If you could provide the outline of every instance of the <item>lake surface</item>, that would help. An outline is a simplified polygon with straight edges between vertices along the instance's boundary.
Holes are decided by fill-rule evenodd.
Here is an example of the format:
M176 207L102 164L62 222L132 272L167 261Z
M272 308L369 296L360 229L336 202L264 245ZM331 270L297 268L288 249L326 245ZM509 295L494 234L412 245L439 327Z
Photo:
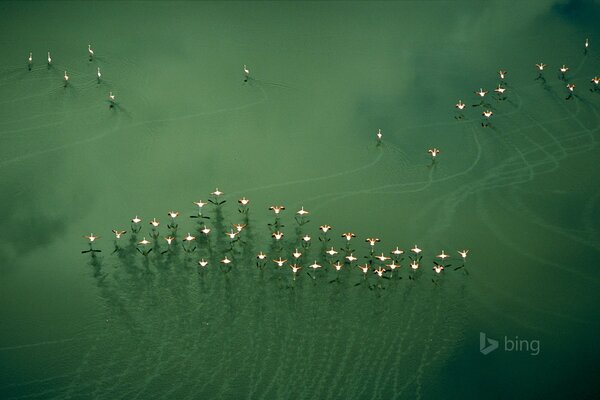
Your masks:
M600 173L597 165L600 122L600 93L589 80L600 73L600 5L596 2L433 2L150 2L0 2L0 202L3 212L0 233L0 399L367 399L598 398L599 333ZM379 277L373 272L397 245L403 251L398 268ZM207 202L217 187L224 205L206 204L199 219L195 200ZM225 234L236 223L247 224L233 243ZM501 82L497 71L506 70L504 99L493 91ZM302 269L294 276L290 267L296 247ZM168 228L170 210L178 211L177 229ZM140 216L140 232L133 235L131 218ZM84 236L98 234L92 253ZM485 127L481 113L488 108L494 113ZM278 219L268 207L285 205ZM548 64L540 80L535 63ZM110 230L128 230L118 242ZM434 261L447 267L439 275L433 271ZM338 274L330 264L338 259L344 265ZM237 203L243 196L251 200L245 210ZM279 257L289 260L282 268L271 261ZM462 114L453 106L460 100L467 104ZM279 242L270 235L278 229L285 234ZM372 252L365 238L379 238ZM325 235L318 228L324 223L334 227ZM341 235L348 231L357 234L349 243ZM482 103L475 90L489 90ZM176 237L170 251L163 237ZM263 264L255 257L261 251L268 255ZM470 250L464 262L456 250ZM558 69L564 64L570 68L562 78ZM331 257L324 252L332 246L339 253ZM303 218L295 213L302 207L310 213ZM441 149L433 161L427 150ZM357 266L371 264L366 276ZM570 99L567 83L577 85ZM153 234L152 217L161 222ZM450 259L435 258L443 249ZM418 244L419 258L409 250ZM188 232L196 239L183 244ZM412 271L411 256L420 267Z

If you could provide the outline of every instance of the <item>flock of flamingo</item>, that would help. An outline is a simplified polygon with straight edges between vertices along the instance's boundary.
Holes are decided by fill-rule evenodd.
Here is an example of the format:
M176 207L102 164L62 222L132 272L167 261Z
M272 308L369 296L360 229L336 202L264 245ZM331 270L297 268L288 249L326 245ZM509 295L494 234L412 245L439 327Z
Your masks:
M337 273L344 268L358 267L366 280L370 270L378 277L389 279L401 265L405 251L396 246L387 254L382 251L379 255L375 250L380 239L376 237L365 238L370 254L363 256L365 263L359 263L359 258L355 254L356 250L352 248L357 234L350 232L340 233L344 245L337 247L330 245L330 232L334 229L329 225L320 225L318 239L322 244L322 254L314 259L311 264L307 254L314 239L308 234L302 233L297 238L299 245L286 257L283 244L284 232L281 217L286 208L282 205L273 205L268 208L273 214L276 220L269 224L272 242L271 250L276 254L271 257L262 250L256 256L256 266L261 269L271 262L278 268L289 266L294 280L302 268L312 269L313 274L307 273L315 280L315 271L323 267L324 262L319 263L316 258L325 260ZM206 202L201 200L193 201L197 211L189 218L198 220L194 235L188 231L179 241L177 234L179 228L178 219L181 213L177 211L168 211L167 234L160 234L161 222L155 218L149 219L150 230L147 235L141 235L143 220L137 215L131 219L130 231L133 236L136 251L146 258L153 250L162 254L173 254L178 244L184 252L191 255L204 246L210 245L207 240L211 234L224 235L228 240L229 246L219 264L228 267L235 261L232 254L237 246L244 246L244 233L249 223L248 216L250 200L244 197L238 200L238 212L245 216L244 223L234 223L228 231L214 233L206 222L212 218L203 211L206 205L211 204L216 208L222 207L226 200L222 199L224 193L217 188ZM415 244L408 252L410 270L414 272L420 269L423 256L422 249ZM443 250L433 260L433 270L438 275L451 265L444 262L452 257ZM121 244L128 230L113 229L114 247L113 253L123 251ZM310 222L307 216L311 213L302 206L295 214L294 220L299 228ZM102 251L93 247L100 236L92 233L84 236L90 247L82 252L94 254ZM457 250L457 256L462 261L462 265L453 269L463 269L470 250ZM199 269L209 267L209 260L202 258L198 262ZM409 279L415 279L412 274ZM140 241L138 235L142 236Z
M336 271L340 271L343 267L357 267L365 278L371 270L377 277L389 279L401 265L405 251L397 247L387 254L383 252L376 254L375 249L380 239L375 237L367 237L364 241L368 244L369 254L364 256L365 262L359 263L351 244L357 236L351 232L340 233L345 244L339 247L331 246L327 249L324 244L330 241L329 232L333 228L328 225L321 225L318 239L323 245L321 257L316 257L325 261ZM180 240L177 236L179 211L169 211L167 228L169 233L163 236L159 231L161 223L155 218L149 221L152 230L140 240L137 236L142 230L142 219L137 216L131 219L130 229L137 252L146 257L153 251L158 251L162 254L173 253L178 245L188 254L192 254L209 242L200 240L189 232ZM316 259L310 265L306 255L313 239L307 233L297 239L301 250L297 248L285 258L282 242L284 234L280 216L286 207L279 205L269 206L275 217L275 221L269 224L273 244L272 248L276 253L272 258L262 251L256 255L256 266L263 269L270 261L278 268L288 266L295 280L300 269L307 268L314 272L323 267ZM217 189L211 193L212 197L205 202L201 200L192 203L197 206L196 213L189 218L198 219L197 235L205 239L214 231L205 224L210 217L203 213L203 207L210 203L217 208L221 207L227 200L220 200L224 193ZM232 224L231 230L215 234L227 236L229 242L229 251L233 253L234 247L243 245L244 231L248 223L249 200L244 197L238 200L240 213L246 216L245 223ZM489 127L493 114L492 107L486 100L487 90L481 88L475 92L480 102L472 107L483 107L481 127ZM422 260L422 249L415 245L407 251L409 267L411 271L419 270ZM451 265L445 263L451 256L443 250L434 259L432 268L435 274L440 274ZM494 90L497 102L506 100L506 81L507 71L501 69L497 72L501 81ZM567 73L569 69L564 63L559 69L559 78L565 83L568 94L566 100L574 99L576 85L568 81ZM89 249L81 251L93 255L101 251L93 246L100 237L92 233L83 237L89 242ZM128 231L113 229L115 253L124 249L119 244ZM299 227L307 223L308 211L302 207L296 212L295 219ZM547 65L541 62L534 65L539 73L535 79L545 83L546 79L544 75ZM453 269L464 268L469 250L456 250L457 257L463 264ZM466 104L460 100L454 105L458 111L455 119L463 119ZM591 79L592 86L589 91L600 92L600 77L596 76ZM236 260L231 254L224 254L220 262L227 267ZM434 163L440 150L436 147L427 150ZM251 79L248 67L243 65L244 83ZM210 264L204 257L198 261L199 268L206 268ZM376 134L377 143L381 144L384 137L380 128ZM110 92L108 97L112 107L115 103L115 96ZM89 61L93 60L94 52L88 44ZM584 55L588 52L589 42L586 38L584 45ZM27 61L30 70L33 61L31 52ZM66 87L69 77L65 70L64 77ZM97 77L99 82L102 76L98 67ZM48 51L48 66L53 62ZM160 246L161 241L166 247ZM315 275L309 274L314 280Z

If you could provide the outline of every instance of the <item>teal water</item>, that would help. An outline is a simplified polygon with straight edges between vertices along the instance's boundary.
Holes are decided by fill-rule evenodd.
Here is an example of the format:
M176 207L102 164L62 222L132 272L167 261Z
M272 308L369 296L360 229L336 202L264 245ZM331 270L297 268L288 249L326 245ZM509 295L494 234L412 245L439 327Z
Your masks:
M597 149L600 114L600 92L591 91L590 79L600 73L598 2L180 2L0 2L0 202L3 212L0 234L0 399L110 399L261 398L265 399L520 398L597 398L599 305L597 261L600 245ZM397 246L405 250L400 269L380 280L372 271L365 280L356 265L369 261L368 236L381 238L374 251L387 253ZM342 232L355 232L351 247L359 260L336 275L323 252L326 246L345 247ZM202 240L192 201L207 200L216 186L224 192L225 205L204 207L211 234ZM304 253L296 280L287 266L278 269L271 260L258 269L256 253L289 259L296 246ZM148 221L155 217L161 222L159 244L146 258L138 253L136 243L152 234ZM482 87L490 91L491 127L482 127L475 91ZM164 254L169 210L180 211L174 253ZM281 219L284 240L280 246L269 236L274 217L268 206L285 204ZM539 342L539 353L505 349L504 338ZM411 274L408 255L415 244L424 249L419 272ZM504 102L493 97L500 68L508 71ZM480 352L480 331L501 344L487 356ZM247 224L232 249L225 234L234 222ZM442 249L451 256L443 273L436 276L431 267ZM570 67L565 79L577 85L571 100L557 70L562 63ZM189 232L197 236L193 253L183 252L180 241ZM96 254L84 253L88 233L99 234ZM128 230L115 254L111 228ZM307 224L299 226L293 216L302 206L310 212ZM139 214L143 231L133 237L129 220ZM538 62L548 63L545 83L535 79ZM329 242L318 241L321 224L330 224ZM250 198L248 215L238 212L238 198ZM467 103L463 119L455 119L457 100ZM464 269L456 250L471 249ZM435 147L442 151L433 165L426 150ZM302 250L301 236L312 236L310 249ZM115 93L117 106L109 109L108 91ZM219 264L225 254L235 261L228 267ZM315 260L324 268L307 275ZM243 64L250 69L250 80L244 83ZM87 44L95 50L93 61L88 60ZM62 79L65 69L71 78L65 88ZM379 128L384 137L378 146L375 135ZM207 268L198 267L200 257L209 261ZM46 64L46 51L52 52L52 66ZM27 65L28 52L33 52L31 71Z

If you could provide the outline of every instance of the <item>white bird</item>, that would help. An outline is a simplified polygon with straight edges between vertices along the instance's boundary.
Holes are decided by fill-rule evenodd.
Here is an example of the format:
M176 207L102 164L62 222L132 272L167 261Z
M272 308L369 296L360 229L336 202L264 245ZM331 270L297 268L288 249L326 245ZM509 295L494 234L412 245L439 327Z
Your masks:
M335 255L339 253L333 248L335 247L331 247L330 249L326 251L327 254L333 257Z
M29 53L28 62L30 66L32 63L32 52Z
M400 249L398 248L400 247L396 247L393 251L391 251L392 254L396 256L398 256L404 253L404 251Z
M315 270L322 267L318 264L316 260L315 259L314 263L309 266L311 268Z
M206 260L202 258L202 259L198 261L198 264L202 267L206 267L204 266L208 265L208 261L206 261Z
M382 262L384 262L390 259L390 258L385 256L384 253L380 253L382 254L375 257L380 260Z
M440 255L439 253L436 257L442 259L442 260L446 258L451 257L449 255L445 254L444 250L442 250Z
M88 44L88 52L90 60L92 59L94 55L94 51L91 48L91 44Z
M243 68L244 74L246 78L249 76L250 72L246 65L244 64Z
M102 75L100 71L100 69L98 66L97 71L97 79L99 80L101 79L101 75Z
M423 249L418 248L418 246L416 245L411 249L410 249L413 253L418 254L423 251L421 250Z
M126 231L114 230L113 228L112 232L116 235L115 236L116 239L120 239L122 235L123 235L127 232Z
M309 212L305 210L304 209L303 205L300 210L296 212L301 216L305 216L303 215L309 214Z
M65 83L67 83L69 79L69 77L66 70L65 72L64 70L64 79Z
M295 259L299 259L302 255L302 253L298 251L297 247L294 252L292 254Z
M344 257L350 262L352 262L358 260L357 258L353 256L353 253L349 254L351 255Z
M274 262L279 266L277 267L282 267L287 261L287 259L282 259L280 256L278 259L274 259L273 262Z
M463 251L458 251L458 252L464 260L465 258L466 260L467 255L469 251L470 250L461 250Z
M378 129L378 131L376 135L379 142L380 141L382 140L382 136L381 129Z
M115 101L115 97L113 93L112 92L111 90L109 93L109 100L110 102L114 102Z
M225 264L226 265L232 262L226 255L225 257L222 261L221 259L221 263Z
M48 65L51 65L52 61L52 59L49 51L47 54L47 59Z
M96 236L92 233L89 234L91 235L85 235L84 238L88 239L90 243L95 241L95 240L99 238L99 236Z

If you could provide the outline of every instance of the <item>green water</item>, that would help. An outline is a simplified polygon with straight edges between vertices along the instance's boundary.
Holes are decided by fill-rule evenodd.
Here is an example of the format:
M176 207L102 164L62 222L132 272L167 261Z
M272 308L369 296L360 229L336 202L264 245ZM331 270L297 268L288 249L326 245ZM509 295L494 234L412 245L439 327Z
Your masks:
M399 2L186 2L182 3L140 2L0 2L0 206L0 399L192 399L598 398L599 304L600 197L597 158L600 112L600 92L590 92L590 79L600 72L600 6L591 2ZM405 250L400 269L380 280L372 271L365 280L356 265L368 261L367 237L379 237L376 254L399 247ZM345 247L342 232L357 233L350 245L359 260L336 275L323 253L325 246ZM202 240L192 201L207 200L216 186L224 192L225 205L204 207L210 237ZM137 252L135 243L152 234L148 221L155 217L161 222L159 244L146 258ZM181 211L174 253L164 254L169 210ZM487 98L494 112L490 127L483 128L475 91L481 87L490 91ZM270 259L290 257L296 246L305 253L295 281L288 265L278 269ZM268 206L285 204L281 219L285 236L280 247L269 235L274 216ZM539 353L506 350L503 337L539 342ZM480 353L480 331L501 342L500 348L487 355ZM494 98L499 69L508 70L506 101ZM415 243L423 249L420 271L411 275L408 256ZM576 97L569 100L557 67L568 64L567 80L576 84ZM437 277L431 266L441 250L451 255L449 266ZM235 223L248 223L232 249L224 233ZM180 241L189 232L197 236L193 253L182 252ZM94 255L83 253L89 232L100 235ZM111 229L129 230L115 253ZM143 219L141 232L133 237L129 220L137 214ZM538 62L548 63L545 83L534 79ZM302 227L293 218L302 205L311 213ZM333 226L326 243L318 240L322 223ZM267 252L269 261L262 269L255 265L258 251ZM238 198L250 198L248 215L238 212ZM458 99L467 103L463 119L455 119ZM464 269L457 251L462 248L471 249ZM433 165L427 151L434 146L442 150ZM300 247L303 234L312 235L310 249ZM316 273L306 274L315 260L324 266ZM235 261L228 268L219 263L225 254ZM109 90L116 96L117 107L109 108ZM250 69L250 79L244 83L243 64ZM90 42L95 54L90 62L86 48ZM197 267L200 257L210 261L206 268ZM590 38L590 50L584 55L584 38ZM380 146L375 139L378 128L384 135ZM28 52L33 52L31 71L27 65Z

